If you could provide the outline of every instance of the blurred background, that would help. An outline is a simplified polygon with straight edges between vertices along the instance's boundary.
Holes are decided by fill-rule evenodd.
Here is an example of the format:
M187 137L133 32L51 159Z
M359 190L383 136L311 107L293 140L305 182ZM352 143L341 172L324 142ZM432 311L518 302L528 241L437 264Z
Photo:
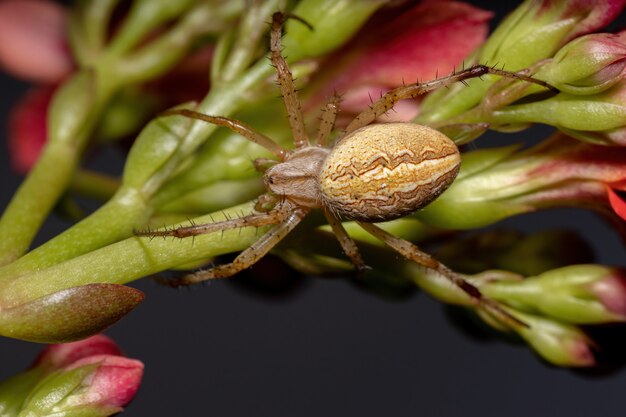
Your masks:
M602 328L598 337L609 336L605 355L615 360L611 366L592 373L553 368L540 360L527 347L488 337L460 314L418 293L405 300L389 301L358 290L343 279L315 279L298 277L276 261L255 269L255 274L287 277L288 284L280 294L264 295L240 285L247 277L179 291L159 286L148 278L133 285L146 293L146 301L108 332L129 356L143 361L147 368L139 394L124 416L200 415L235 416L318 416L323 415L366 416L539 416L548 415L623 417L621 406L626 379L619 357L626 345L624 327ZM591 243L598 263L625 266L626 252L616 234L602 220L589 213L573 209L544 212L512 219L497 226L531 232L559 228L575 229ZM5 140L7 115L13 103L27 90L29 86L0 72L0 207L5 207L22 178L10 170ZM0 342L0 380L21 371L33 360L41 345L2 338ZM123 153L110 148L89 161L91 167L115 174L122 172ZM36 242L40 244L69 226L65 221L51 217ZM486 9L497 9L494 24L516 5L484 1L470 2ZM550 129L536 128L498 141L532 140L545 137ZM621 29L619 21L609 29ZM484 140L493 143L494 134Z

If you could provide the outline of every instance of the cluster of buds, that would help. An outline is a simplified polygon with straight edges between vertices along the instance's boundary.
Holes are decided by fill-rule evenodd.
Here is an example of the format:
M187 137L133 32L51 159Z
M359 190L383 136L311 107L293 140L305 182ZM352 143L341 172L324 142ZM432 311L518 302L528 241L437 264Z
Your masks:
M444 302L460 305L478 313L488 325L504 332L515 332L546 360L562 366L594 365L593 343L578 326L626 321L626 271L593 264L587 252L545 250L572 242L563 234L491 239L493 235L474 231L481 244L458 238L452 231L475 230L515 215L553 207L584 207L607 217L626 241L626 147L626 34L595 33L613 20L626 5L625 0L526 0L486 39L490 13L457 1L429 2L274 0L243 2L134 0L128 9L118 10L115 1L94 0L69 11L44 0L8 0L0 4L0 63L6 70L37 83L11 114L9 144L15 169L29 174L0 219L0 334L37 342L57 343L84 338L109 326L141 302L143 294L122 284L169 269L195 268L215 256L248 248L264 229L247 228L200 236L192 241L156 240L148 246L133 236L133 229L152 225L212 222L252 210L263 185L250 160L271 156L257 145L213 125L172 118L150 118L174 105L213 115L237 117L282 144L292 141L274 88L273 69L266 58L268 22L274 10L286 10L297 18L287 21L283 50L301 92L305 119L315 120L320 104L336 91L343 94L338 126L346 123L375 97L418 76L424 81L451 72L463 64L489 64L530 75L555 87L553 92L522 80L488 76L434 92L423 100L402 102L379 121L411 120L440 129L460 145L475 140L488 129L513 132L541 122L561 131L527 150L516 145L463 152L461 170L454 184L436 201L413 215L381 225L396 235L421 244L434 237L442 243L438 255L525 326L509 326L495 320L435 272L426 272L410 262L401 262L348 221L344 226L374 268L353 281L383 295L406 294L417 286ZM319 274L348 270L340 249L329 237L327 227L311 222L299 228L277 254L304 273ZM79 387L86 380L97 381L120 357L50 366L47 354L29 373L29 389L19 407L65 383ZM78 168L85 149L134 138L120 179ZM27 250L43 222L54 207L80 222L34 250ZM77 207L76 195L102 201L101 208L87 216ZM78 404L88 389L64 393L67 403ZM26 8L32 24L13 24Z

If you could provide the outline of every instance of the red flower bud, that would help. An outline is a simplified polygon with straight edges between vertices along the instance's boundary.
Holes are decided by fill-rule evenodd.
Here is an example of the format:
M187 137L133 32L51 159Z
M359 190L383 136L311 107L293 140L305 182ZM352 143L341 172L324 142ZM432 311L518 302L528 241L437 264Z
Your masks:
M121 356L105 355L96 355L82 358L66 368L67 371L90 365L96 365L95 369L84 381L85 390L73 397L71 402L74 407L81 406L100 406L118 408L125 406L132 400L138 391L143 373L143 363L137 360L126 358Z

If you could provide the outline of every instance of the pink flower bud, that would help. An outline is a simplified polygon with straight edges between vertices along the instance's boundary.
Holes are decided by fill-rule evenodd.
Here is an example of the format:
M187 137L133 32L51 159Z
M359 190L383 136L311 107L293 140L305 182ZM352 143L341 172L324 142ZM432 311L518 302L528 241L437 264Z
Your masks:
M17 77L33 81L48 83L57 82L72 70L72 62L66 46L65 39L66 14L64 9L56 2L41 0L7 0L0 3L0 66Z
M612 274L590 284L588 290L594 294L597 298L607 310L619 316L626 318L626 274L624 270L612 269L613 274Z
M66 368L67 371L90 365L96 365L95 370L83 381L84 390L71 398L72 406L100 406L118 408L127 405L135 396L139 388L143 373L143 363L137 360L111 355L95 355L82 358Z
M23 391L18 393L24 398L19 400L20 408L20 415L30 415L37 416L48 415L81 416L108 416L117 413L134 398L139 388L143 373L143 365L140 361L124 357L114 342L106 336L98 335L81 341L48 346L40 355L31 369L18 377L28 378L28 384L22 384Z

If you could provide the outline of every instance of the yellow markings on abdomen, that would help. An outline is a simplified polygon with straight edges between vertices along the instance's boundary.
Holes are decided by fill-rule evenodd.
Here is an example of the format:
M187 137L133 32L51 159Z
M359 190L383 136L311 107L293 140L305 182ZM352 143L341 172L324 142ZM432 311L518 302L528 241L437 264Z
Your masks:
M320 189L324 205L344 218L365 221L383 221L401 217L426 205L432 201L451 184L458 172L460 161L459 151L452 141L439 132L424 126L408 123L391 123L393 124L372 125L359 129L338 143L324 162L320 175Z

